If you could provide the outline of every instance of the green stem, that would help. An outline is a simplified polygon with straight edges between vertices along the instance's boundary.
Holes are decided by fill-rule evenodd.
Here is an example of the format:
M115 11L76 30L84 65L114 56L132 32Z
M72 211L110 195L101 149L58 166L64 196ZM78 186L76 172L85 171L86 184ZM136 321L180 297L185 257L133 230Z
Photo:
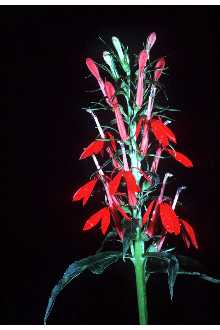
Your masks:
M134 263L136 279L137 298L138 302L139 320L140 325L144 325L148 324L148 318L147 303L146 288L146 284L144 270L144 259L143 254L144 250L143 246L143 242L138 238L135 242L134 249Z

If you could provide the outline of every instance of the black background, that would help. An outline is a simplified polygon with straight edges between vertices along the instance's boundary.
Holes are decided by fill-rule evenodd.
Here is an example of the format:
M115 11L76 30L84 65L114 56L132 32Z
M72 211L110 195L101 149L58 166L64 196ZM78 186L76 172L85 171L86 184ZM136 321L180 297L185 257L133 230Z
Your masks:
M72 192L86 181L94 167L89 160L78 161L80 153L96 134L92 120L81 108L88 105L94 96L85 91L97 87L94 79L85 79L88 74L84 59L89 56L100 62L104 46L98 39L99 35L110 43L111 36L116 35L128 46L132 53L138 53L150 32L156 31L158 40L152 51L152 57L166 56L170 75L164 79L171 106L182 109L182 113L176 113L176 120L173 129L178 139L178 150L185 152L194 161L194 169L187 169L174 162L161 168L161 175L168 167L176 176L174 187L184 184L189 188L182 195L188 217L196 230L200 247L199 251L179 251L195 257L204 263L209 273L220 277L219 220L218 212L219 206L218 186L219 166L218 158L219 110L219 62L218 37L219 6L198 6L56 6L1 7L1 41L2 55L6 50L6 56L0 63L8 78L7 90L9 114L7 124L3 121L2 130L9 132L10 149L9 154L9 173L10 191L2 220L1 242L3 243L2 256L1 319L1 324L41 324L50 291L69 263L94 253L100 245L102 237L98 229L85 233L81 231L84 220L100 206L91 202L83 209L80 203L71 203ZM48 324L138 324L134 273L131 264L121 262L112 266L101 277L86 273L73 281L58 298ZM175 287L173 304L169 299L166 275L150 279L149 286L149 319L151 324L220 324L219 306L220 286L192 278L178 278Z

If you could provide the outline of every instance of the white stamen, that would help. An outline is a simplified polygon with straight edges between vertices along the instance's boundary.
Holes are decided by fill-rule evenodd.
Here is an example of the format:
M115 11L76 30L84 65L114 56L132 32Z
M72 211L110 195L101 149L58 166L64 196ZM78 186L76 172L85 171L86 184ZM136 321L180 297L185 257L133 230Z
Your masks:
M101 126L97 117L93 112L94 111L88 110L87 109L88 114L89 112L93 117L97 126L97 128L100 134L101 138L105 138L105 135Z
M188 187L184 186L182 186L178 188L175 195L172 205L172 209L175 210L176 205L180 194L182 190L186 189Z
M123 160L123 166L125 171L129 171L129 168L127 158L125 149L124 144L123 142L119 141L117 142L120 144L122 152Z

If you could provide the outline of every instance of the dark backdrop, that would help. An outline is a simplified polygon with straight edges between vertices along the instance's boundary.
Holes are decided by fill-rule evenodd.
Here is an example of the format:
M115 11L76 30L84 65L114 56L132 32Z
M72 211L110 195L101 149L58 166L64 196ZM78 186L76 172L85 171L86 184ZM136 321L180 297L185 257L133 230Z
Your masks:
M89 56L100 62L104 46L98 39L99 35L110 43L110 36L117 35L133 52L138 53L150 32L156 31L158 39L152 51L153 58L166 55L169 68L169 77L165 79L170 105L183 110L176 114L176 122L173 126L179 142L179 149L188 154L195 164L191 171L173 162L170 170L176 173L176 185L186 184L188 189L182 196L187 211L187 215L197 232L200 248L199 252L183 251L202 261L210 273L220 276L219 221L218 211L219 207L218 182L219 172L218 151L219 117L219 64L218 35L219 7L209 6L106 6L100 7L80 6L20 6L18 7L1 7L2 54L6 50L6 57L0 66L8 75L8 100L9 110L8 125L3 121L2 130L9 130L10 148L9 174L10 192L2 223L7 225L0 238L3 243L1 303L1 324L41 324L49 293L69 263L94 253L103 239L98 229L83 234L81 230L87 216L98 207L91 202L83 209L80 204L70 202L73 191L86 181L93 168L90 161L78 161L82 148L88 144L96 133L92 121L82 109L94 97L85 90L97 88L94 79L85 79L88 74L84 59ZM138 324L133 266L122 262L112 266L103 275L97 276L86 273L72 282L60 295L49 320L53 324ZM215 324L220 322L219 306L220 286L192 278L177 278L173 304L169 300L166 276L160 276L149 281L149 318L151 324Z

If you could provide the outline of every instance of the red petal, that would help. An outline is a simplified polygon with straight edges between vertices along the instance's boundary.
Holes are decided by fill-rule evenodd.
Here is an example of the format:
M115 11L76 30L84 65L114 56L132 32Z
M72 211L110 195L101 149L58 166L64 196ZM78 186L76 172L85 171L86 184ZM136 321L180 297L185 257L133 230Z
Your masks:
M139 186L137 184L134 176L131 171L124 171L123 175L124 175L126 182L128 190L132 192L139 192L140 190Z
M101 228L103 235L105 235L107 231L110 224L110 212L108 207L107 207L103 209L102 210L102 215Z
M160 77L164 68L165 64L165 60L164 58L160 58L157 62L155 66L154 79L155 80L157 81Z
M181 219L181 222L186 232L189 237L191 242L194 246L197 250L198 248L198 244L196 238L195 233L192 227L189 223L184 220Z
M87 58L86 60L86 64L88 68L91 73L98 81L101 80L100 74L97 66L91 58Z
M152 200L147 209L142 219L142 225L144 225L147 221L153 208L155 202L156 201Z
M117 206L116 207L117 210L122 216L123 217L127 220L130 220L130 218L123 209L123 207L122 209L119 205Z
M143 116L142 118L141 116L137 124L136 129L136 140L137 140L141 130L142 124L144 120Z
M97 154L101 152L104 147L104 141L98 140L97 141L93 141L89 146L85 148L79 159L81 160L86 158L92 155L93 154Z
M117 125L120 136L123 141L125 141L129 138L128 137L124 123L121 113L118 106L116 106L115 108L114 106L114 111Z
M115 89L111 82L106 81L105 84L105 90L108 100L109 103L113 108L118 106L117 96L116 98L115 93Z
M147 152L148 148L149 134L148 136L149 125L147 120L145 120L144 127L143 138L142 136L141 146L140 148L142 156L145 156Z
M114 195L118 189L123 173L123 170L122 170L120 171L119 171L117 175L114 178L109 184L109 190L110 194Z
M172 141L172 142L176 143L176 138L174 134L171 129L164 125L162 121L157 119L153 119L151 122L151 127L153 132L158 140L162 139L163 141L164 137L165 137Z
M144 68L146 64L148 57L146 50L145 49L141 51L139 55L139 72L144 70Z
M190 242L187 236L183 231L182 233L182 237L184 242L188 249L190 246Z
M100 210L91 216L90 217L86 222L83 228L83 231L89 230L91 229L98 224L102 217L103 211L103 209L106 209L104 208Z
M181 153L168 148L165 150L179 162L183 165L189 168L193 167L193 163L192 162L188 157Z
M116 212L114 208L112 208L110 209L112 217L114 222L115 228L121 240L123 240L123 230L121 226L121 220L120 218Z
M116 152L117 149L115 139L113 135L109 132L105 132L105 133L111 141L110 140L111 146L114 152Z
M88 182L76 191L74 195L72 200L74 201L78 201L82 199L83 199L83 207L86 204L97 182L97 179L94 179Z
M161 203L160 206L160 215L162 224L165 229L168 233L173 233L176 235L180 234L180 222L176 214L170 205L166 203Z

